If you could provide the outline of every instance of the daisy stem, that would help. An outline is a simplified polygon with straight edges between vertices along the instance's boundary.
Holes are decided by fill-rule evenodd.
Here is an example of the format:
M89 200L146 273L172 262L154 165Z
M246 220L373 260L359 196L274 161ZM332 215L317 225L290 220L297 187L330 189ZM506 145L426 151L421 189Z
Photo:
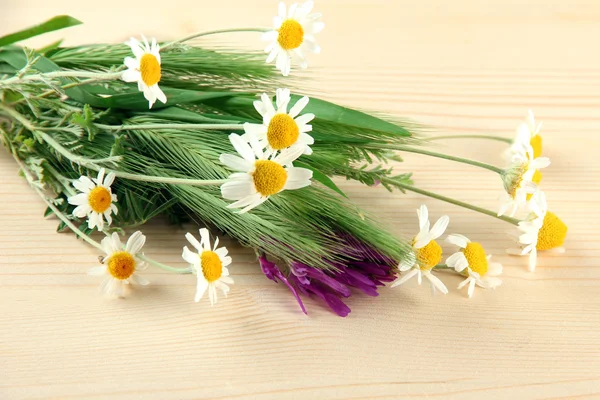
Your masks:
M159 268L170 272L174 272L182 274L187 274L192 272L190 268L174 268L151 259L141 254L136 254L136 257L143 261L144 261Z
M166 129L187 129L210 130L243 130L243 124L156 124L122 125L113 125L95 124L98 128L106 130L113 130L117 131L126 130L143 130Z
M497 173L501 175L504 174L504 170L495 166L477 161L448 155L441 153L434 152L417 148L407 146L403 146L394 146L395 151L396 150L421 154L444 159L458 162L475 166L489 170Z
M450 139L485 139L498 141L510 144L512 144L512 140L510 138L506 138L498 136L488 135L448 135L446 136L438 136L426 138L425 140L430 141Z
M57 71L45 73L26 75L21 77L17 76L3 80L0 80L0 86L6 86L14 83L18 83L30 81L46 81L49 79L66 77L79 78L89 78L97 80L108 80L119 79L123 73L121 72L104 73L87 71L81 71L63 70L61 71Z
M498 219L502 220L511 224L516 225L520 222L518 219L506 216L498 216L496 212L486 209L467 203L447 197L409 185L394 181L393 182L389 182L396 187L423 195L443 201L487 215L491 216ZM386 182L388 178L383 178L382 181Z
M208 31L197 33L191 35L166 44L161 47L161 51L171 46L176 44L185 42L196 38L218 34L226 33L245 32L267 32L271 29L263 28L236 28L232 29L223 29Z
M110 169L106 169L106 173L114 173L116 177L130 180L146 182L159 183L177 185L205 186L220 185L226 182L226 179L210 180L201 180L182 178L172 178L157 176L144 175L124 172ZM101 168L96 165L91 165L87 167L98 172Z

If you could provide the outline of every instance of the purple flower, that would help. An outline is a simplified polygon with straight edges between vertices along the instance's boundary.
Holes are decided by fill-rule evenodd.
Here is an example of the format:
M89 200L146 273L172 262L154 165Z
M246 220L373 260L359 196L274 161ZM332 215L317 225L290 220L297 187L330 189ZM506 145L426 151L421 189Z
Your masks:
M350 309L341 299L351 297L351 288L357 289L370 296L378 296L377 287L396 279L391 269L397 263L356 239L350 235L341 235L340 239L346 244L342 261L330 262L331 270L327 271L296 261L290 263L290 273L287 279L276 265L263 257L259 258L263 273L270 279L277 283L277 279L285 283L295 296L304 313L307 313L299 296L298 291L306 296L314 295L322 300L338 315L344 317L349 314Z
M279 269L275 263L268 261L264 256L260 256L259 261L260 265L263 272L267 278L277 283L278 279L286 285L294 295L304 314L308 314L295 288L290 284L286 278Z

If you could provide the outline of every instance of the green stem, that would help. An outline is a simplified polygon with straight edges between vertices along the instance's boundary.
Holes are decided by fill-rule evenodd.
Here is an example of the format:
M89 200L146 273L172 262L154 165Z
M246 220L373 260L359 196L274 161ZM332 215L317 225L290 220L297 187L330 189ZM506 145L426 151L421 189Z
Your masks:
M489 135L449 135L445 136L438 136L426 138L425 140L432 141L438 140L453 139L485 139L498 141L510 144L512 144L512 139L497 136Z
M142 130L165 129L187 129L210 130L243 130L243 124L156 124L122 125L113 125L95 124L98 128L106 130L113 130L117 131L126 130ZM57 128L49 128L52 129L59 129Z
M137 254L136 257L143 261L147 262L157 267L167 271L172 272L183 274L187 274L192 272L190 268L174 268L151 259L142 254Z
M409 185L394 181L392 181L387 178L383 178L382 181L385 182L389 182L393 186L420 194L443 201L490 216L504 221L517 226L520 221L518 219L506 216L498 216L496 212L476 206L447 197Z
M145 175L129 173L115 170L106 169L106 173L114 173L116 177L130 180L154 183L159 183L177 185L206 186L220 185L226 182L226 179L212 180L201 180L182 178L171 178L156 176ZM101 168L96 165L91 165L87 167L98 172Z
M233 29L222 29L196 33L178 40L168 43L161 47L161 51L171 46L179 43L183 43L190 40L201 37L224 33L247 32L267 32L271 30L266 28L237 28Z
M104 80L105 79L89 79L81 81L74 82L61 86L61 89L65 90L68 89L79 86L97 82ZM31 97L30 99L41 99L58 92L55 90L49 90L44 92L39 95ZM11 104L18 104L27 100L23 98Z
M0 86L6 86L14 83L18 83L30 81L45 81L49 79L66 77L79 78L89 78L97 80L108 80L119 79L123 72L104 73L85 71L71 71L67 70L65 71L57 71L39 74L26 75L21 77L17 76L0 81Z
M417 148L406 146L399 145L392 147L396 150L414 153L421 154L444 159L458 162L475 166L486 169L501 175L504 174L504 170L495 166L477 161L458 157L448 155L441 153L434 152Z

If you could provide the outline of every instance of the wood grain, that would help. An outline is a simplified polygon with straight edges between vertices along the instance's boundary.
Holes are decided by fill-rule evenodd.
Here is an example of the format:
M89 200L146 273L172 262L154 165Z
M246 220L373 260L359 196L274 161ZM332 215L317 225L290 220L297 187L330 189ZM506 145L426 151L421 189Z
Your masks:
M332 0L317 2L327 26L321 37L323 54L311 58L314 79L306 91L355 107L375 109L426 124L432 134L489 133L511 136L529 107L543 123L545 152L553 161L542 182L552 208L569 226L566 255L542 257L535 275L526 271L526 259L505 256L504 249L513 245L511 225L443 203L345 182L339 183L359 205L378 216L399 235L411 236L418 227L414 210L424 201L434 217L447 213L451 216L450 232L459 232L481 242L505 266L504 285L494 291L477 290L472 300L454 289L449 295L431 297L428 289L414 284L382 290L379 298L354 295L349 302L352 312L346 320L335 316L315 302L308 302L309 317L303 315L286 289L263 277L251 252L225 240L235 260L231 270L236 282L229 297L214 305L193 302L195 280L150 269L144 274L154 285L115 302L97 295L98 281L84 272L96 263L97 252L69 234L55 234L56 221L42 219L44 205L17 174L17 168L6 152L0 152L0 255L0 399L174 399L411 398L421 396L452 398L600 398L600 210L600 168L596 160L600 144L600 58L592 43L600 34L600 4L596 1L519 0L403 1ZM46 44L64 35L69 43L119 41L141 32L166 39L213 28L268 25L277 5L273 0L227 0L216 2L177 0L161 3L107 0L101 4L75 1L4 0L0 6L0 35L60 14L71 14L87 24L30 41L30 45ZM418 186L496 209L501 188L497 176L471 167L408 154L398 171L413 171ZM147 253L174 266L183 266L180 256L184 233L197 227L173 228L157 220L143 229L148 236ZM437 143L438 150L500 164L502 143L456 140ZM234 35L231 40L258 47L255 36ZM451 289L460 281L456 276L439 274Z

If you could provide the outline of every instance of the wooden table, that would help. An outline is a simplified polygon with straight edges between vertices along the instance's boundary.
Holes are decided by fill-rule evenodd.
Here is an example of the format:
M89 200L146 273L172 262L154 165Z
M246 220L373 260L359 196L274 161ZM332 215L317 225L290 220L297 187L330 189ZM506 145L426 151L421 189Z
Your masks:
M543 186L552 208L569 226L566 255L542 257L535 275L526 270L526 259L504 255L505 248L513 246L512 225L438 201L342 182L342 186L357 203L391 225L397 234L412 236L417 228L415 209L425 202L434 216L451 215L450 232L459 232L480 242L505 266L504 285L495 291L477 290L473 299L454 289L460 280L455 275L439 274L452 291L446 296L431 296L428 288L411 283L396 289L383 288L380 297L352 296L351 315L340 319L317 303L308 300L309 317L303 315L286 288L264 278L251 252L226 240L235 260L230 270L236 281L229 298L211 308L207 301L193 303L195 280L187 276L175 276L155 270L146 271L153 285L124 300L106 300L97 294L98 280L84 272L96 263L97 252L70 234L55 234L56 220L43 220L44 204L18 175L18 168L6 152L0 152L0 227L0 399L54 399L331 398L401 398L423 396L459 398L515 398L600 397L600 237L599 184L600 78L597 39L600 35L600 4L595 0L452 0L324 0L316 3L327 25L320 38L323 54L310 58L315 79L307 91L320 91L320 96L352 106L379 110L427 124L434 135L484 133L510 136L531 107L543 125L545 152L553 162L544 174ZM219 28L269 25L276 10L275 0L173 1L165 2L106 0L102 2L9 0L0 4L0 35L59 14L72 14L87 25L28 42L42 45L64 36L67 44L118 41L141 32L167 40L197 31ZM418 186L496 209L501 191L500 181L490 172L427 157L408 155L397 170L413 172ZM174 266L184 266L180 255L186 229L173 228L159 221L143 229L148 236L147 252ZM499 142L450 140L437 143L438 150L501 165L503 145ZM259 47L258 38L249 34L231 37Z

